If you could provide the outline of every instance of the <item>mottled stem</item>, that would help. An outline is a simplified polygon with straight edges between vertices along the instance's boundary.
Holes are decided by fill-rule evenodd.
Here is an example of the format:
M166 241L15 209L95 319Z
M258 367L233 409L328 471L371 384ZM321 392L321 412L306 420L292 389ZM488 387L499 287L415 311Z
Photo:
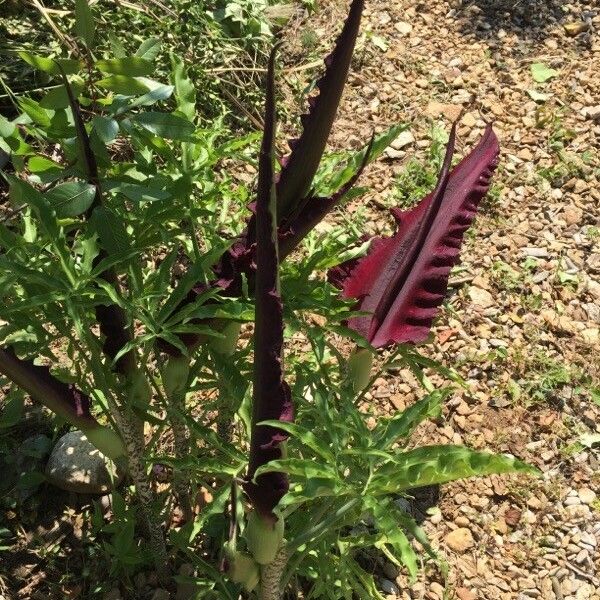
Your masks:
M171 412L171 423L174 440L174 448L176 459L182 460L188 457L189 453L189 444L187 427L181 415L182 415L185 408L184 399L180 397L175 397L170 400L175 410ZM193 518L192 504L191 502L189 480L181 470L176 469L173 474L173 488L183 515L184 522L190 522Z
M219 401L217 419L217 432L220 439L227 443L231 442L233 437L235 410L232 406L232 400L231 400L227 384L220 377L219 386Z
M156 518L152 509L153 494L145 467L143 438L139 436L135 421L126 414L114 414L127 450L129 471L135 486L148 534L151 552L158 577L162 585L168 583L170 575L170 568L165 541L160 524Z
M287 547L284 539L281 545L274 560L270 563L261 567L260 574L260 580L258 596L260 600L281 600L282 596L281 582L284 570L287 563Z
M189 481L181 470L184 461L189 455L189 448L187 426L185 422L185 401L190 368L189 358L181 356L179 357L170 357L164 364L161 370L161 376L166 398L165 406L170 420L174 438L174 449L175 457L180 461L180 468L173 471L173 488L186 522L193 519L192 507L190 498Z

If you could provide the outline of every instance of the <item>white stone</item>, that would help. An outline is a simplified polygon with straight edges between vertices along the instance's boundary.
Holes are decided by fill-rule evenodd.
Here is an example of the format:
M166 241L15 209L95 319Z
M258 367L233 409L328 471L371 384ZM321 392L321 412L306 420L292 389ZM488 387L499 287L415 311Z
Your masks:
M59 488L72 492L94 494L103 494L113 489L110 472L114 473L115 484L121 480L122 474L115 473L114 464L103 456L97 448L90 443L84 433L80 431L72 431L61 437L52 451L45 470L48 481Z
M399 21L395 23L394 27L399 33L403 35L407 35L411 33L412 32L413 26L409 23L403 21Z
M475 286L471 286L469 290L469 296L472 302L476 305L484 308L488 308L494 306L496 302L494 298L490 292L481 288Z
M406 146L414 143L415 139L412 133L408 130L403 130L398 136L395 140L391 142L391 147L396 150L400 150Z
M595 501L597 496L595 492L589 488L581 488L578 492L578 496L582 503L587 504L591 504Z

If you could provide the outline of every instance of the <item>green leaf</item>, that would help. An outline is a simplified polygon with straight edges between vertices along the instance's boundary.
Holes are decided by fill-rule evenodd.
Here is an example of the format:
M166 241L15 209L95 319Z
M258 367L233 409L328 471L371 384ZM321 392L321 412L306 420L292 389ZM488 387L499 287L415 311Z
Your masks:
M392 461L381 467L370 483L371 492L379 494L394 492L398 493L412 488L445 483L459 479L476 476L514 472L520 472L532 474L540 474L536 469L511 456L474 451L464 446L440 445L438 446L424 446L405 452L397 454Z
M119 129L118 123L116 120L103 116L94 116L92 120L92 125L98 136L105 144L109 144L117 137Z
M111 210L103 206L99 206L94 209L89 222L98 235L100 246L110 255L125 255L131 251L131 244L130 239L124 224L119 216Z
M51 171L62 171L61 166L57 163L43 156L36 155L30 158L27 164L29 170L33 173L37 173Z
M30 117L32 121L44 128L49 128L51 124L51 117L45 109L41 107L39 103L29 98L24 97L24 98L19 99L20 108Z
M33 67L44 72L55 75L60 75L61 73L57 63L61 66L65 74L76 74L80 69L81 65L80 60L60 58L54 59L38 55L25 51L19 51L18 53L19 57Z
M85 43L87 47L91 49L93 47L94 35L95 31L94 18L87 0L75 0L75 32Z
M163 200L168 198L172 195L167 191L151 185L141 184L142 185L135 184L123 183L112 188L111 191L120 193L132 200L136 202Z
M63 168L57 163L43 156L36 155L30 158L27 163L27 167L30 172L38 177L39 181L46 183L60 179L64 173Z
M171 316L173 312L185 298L194 286L202 279L206 272L207 266L206 261L199 261L194 263L177 283L174 289L159 311L156 317L157 322L162 323Z
M50 205L55 211L58 218L75 217L84 213L92 205L96 192L94 185L79 181L72 181L57 186L46 192L45 196Z
M31 471L21 475L17 483L17 487L20 489L34 488L40 485L46 481L46 477L44 473L37 471Z
M312 450L319 456L329 463L335 463L335 458L332 452L326 443L309 430L297 424L285 422L277 420L265 421L258 424L261 425L267 425L281 429L287 432L300 442Z
M533 63L530 68L532 77L536 83L543 83L557 76L559 73L558 71L549 67L542 63Z
M171 77L175 87L175 94L177 102L177 110L187 117L188 121L193 121L196 113L196 94L194 85L188 76L187 70L181 58L171 53L172 72Z
M193 140L193 134L195 130L194 124L187 120L171 113L151 112L144 112L133 116L132 120L140 126L155 135L162 138L185 141Z
M145 94L150 91L150 87L143 81L134 77L123 75L112 75L108 77L100 80L96 83L100 87L119 94L130 96Z
M135 52L135 56L146 60L147 61L153 61L157 56L160 51L161 43L160 39L156 37L152 37L143 41Z
M69 98L66 89L62 85L48 91L46 95L41 99L40 104L41 107L52 110L58 110L66 108L69 106ZM84 89L84 83L82 78L78 77L73 77L70 82L75 97L78 97Z
M315 178L315 183L316 195L326 197L330 196L336 192L356 174L364 160L369 144L367 144L348 159L343 167L333 174L331 173L340 165L341 159L330 161L325 160ZM392 126L387 130L375 136L370 152L368 162L370 163L377 159L394 140L404 131L409 127L405 124L397 124Z
M17 424L20 420L23 412L24 396L21 392L17 394L10 394L6 396L4 405L1 413L0 414L0 429L4 429L9 428Z
M336 470L330 465L310 460L300 459L283 459L281 460L274 460L258 468L254 475L255 479L262 474L272 472L281 472L307 480L316 479L320 479L339 480L339 476Z
M12 136L16 129L16 125L12 122L6 119L4 116L0 115L0 137L5 138Z
M24 51L20 51L18 54L20 58L36 69L46 72L50 73L54 73L58 70L52 59L45 57L33 54L29 52Z
M148 60L137 56L114 59L105 59L96 61L96 65L99 70L105 73L119 75L124 75L133 77L149 75L153 72L154 68L153 64Z
M118 110L116 114L121 114L126 111L139 106L148 106L160 101L167 99L172 95L174 89L173 86L167 85L160 85L147 93L133 100L129 105Z
M405 410L399 415L390 419L381 419L377 425L375 432L377 438L376 447L381 450L388 450L396 441L408 439L416 427L424 420L430 418L438 418L441 414L442 403L452 390L445 389L443 390L437 390L415 403Z
M380 544L390 544L398 555L401 562L407 567L411 579L415 579L418 569L417 556L405 533L403 532L398 517L398 510L388 498L383 500L379 498L367 497L365 500L365 506L371 509L375 522L377 528L382 535L382 539L375 545L380 547Z
M14 177L9 177L10 189L10 197L15 203L19 204L26 203L35 209L44 228L48 236L55 242L61 239L61 232L52 210L45 196L33 187L27 183Z
M111 31L108 35L110 45L112 54L117 58L122 58L126 57L127 53L123 44L121 40L117 37L115 33Z

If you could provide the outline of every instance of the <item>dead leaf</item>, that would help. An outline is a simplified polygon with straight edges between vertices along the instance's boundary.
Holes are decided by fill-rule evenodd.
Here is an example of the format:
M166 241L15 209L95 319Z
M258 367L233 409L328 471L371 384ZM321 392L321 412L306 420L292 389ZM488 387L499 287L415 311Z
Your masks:
M504 519L508 526L515 527L519 523L522 515L522 511L517 508L513 507L508 509L504 515Z

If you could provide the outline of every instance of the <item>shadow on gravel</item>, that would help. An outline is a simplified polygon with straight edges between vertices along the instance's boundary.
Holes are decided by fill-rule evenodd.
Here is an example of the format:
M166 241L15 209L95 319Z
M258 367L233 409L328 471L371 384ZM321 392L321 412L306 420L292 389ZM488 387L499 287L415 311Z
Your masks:
M583 21L594 16L599 11L591 9L594 1L574 0L566 6L564 0L463 0L457 8L455 4L455 18L460 21L464 32L485 40L496 39L501 42L505 34L511 34L508 39L515 35L522 41L533 41L545 39L548 33L562 23Z

